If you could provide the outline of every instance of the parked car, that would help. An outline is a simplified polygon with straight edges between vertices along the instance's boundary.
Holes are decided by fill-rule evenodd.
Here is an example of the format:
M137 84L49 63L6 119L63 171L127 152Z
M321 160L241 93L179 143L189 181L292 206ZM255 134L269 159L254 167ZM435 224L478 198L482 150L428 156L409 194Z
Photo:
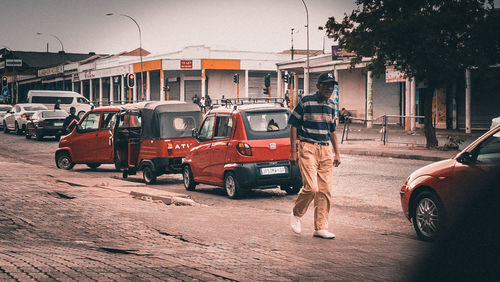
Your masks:
M7 113L8 112L11 110L12 106L10 105L0 105L0 127L4 128L3 127L3 121L4 117Z
M184 162L183 169L183 179L186 190L194 190L197 184L201 183L224 187L229 198L238 198L242 196L250 189L274 188L278 186L289 194L297 194L302 186L302 181L298 167L289 163L290 147L289 132L290 128L287 123L290 111L279 104L269 103L258 103L254 104L221 106L208 112L199 130L193 133L198 140L199 145L191 149Z
M481 193L481 189L493 186L497 190L500 176L500 125L482 135L454 158L433 163L417 170L410 175L403 185L400 192L402 208L405 216L412 222L417 234L421 239L429 241L435 239L439 232L455 220L461 220L455 217L465 200L473 197L475 193Z
M491 129L492 129L497 126L500 125L500 117L496 117L498 118L493 118L492 121L490 128Z
M35 111L41 110L45 110L49 109L44 105L42 104L26 103L21 103L13 106L13 107L4 117L3 123L3 127L4 133L8 133L13 129L17 135L22 134L26 128L27 118L33 115Z
M159 176L163 174L173 174L182 172L182 161L191 148L198 143L192 135L192 131L199 126L202 117L200 109L197 104L176 101L156 102L142 102L123 106L116 118L112 141L118 168L122 169L124 178L134 174L138 171L142 171L143 178L146 184L154 184Z
M55 104L59 102L60 109L65 110L68 114L71 107L75 107L77 115L80 118L87 112L91 110L94 106L89 100L82 95L78 93L72 91L50 90L30 90L27 95L29 103L40 103L46 105L50 109L54 109Z
M63 169L72 169L75 164L85 164L94 170L102 164L111 164L115 163L115 159L113 150L109 143L109 139L111 135L111 130L114 117L120 108L117 106L107 106L93 109L92 111L86 113L75 128L67 135L62 137L59 143L59 147L55 153L55 159L57 167Z
M44 136L55 136L58 141L60 137L63 133L63 124L65 119L68 115L67 111L61 110L40 110L35 112L32 116L27 118L26 130L25 135L27 139L31 139L32 136L38 140L42 140Z

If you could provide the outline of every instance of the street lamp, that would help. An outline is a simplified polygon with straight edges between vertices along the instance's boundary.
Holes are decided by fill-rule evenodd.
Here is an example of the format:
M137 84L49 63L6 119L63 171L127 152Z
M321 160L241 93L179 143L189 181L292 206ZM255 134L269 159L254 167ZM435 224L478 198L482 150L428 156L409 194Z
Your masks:
M64 47L62 41L56 36L52 34L48 34L37 32L37 35L48 35L53 37L57 39L61 45L62 51L63 53L64 51Z
M48 35L52 37L53 37L58 40L61 46L62 51L61 56L62 62L61 67L61 71L63 75L63 86L62 84L63 90L65 90L64 75L64 65L65 61L64 56L64 47L62 42L57 36L52 34L48 34L37 32L36 34L40 36L43 35Z
M140 86L141 92L141 100L144 100L144 94L143 87L144 89L143 70L143 66L142 47L142 39L141 30L139 25L136 20L131 17L131 16L124 14L119 14L119 16L127 17L128 18L132 20L136 25L138 29L139 33L139 40L140 46L139 50L140 54L140 64L141 84L141 88ZM106 16L110 16L114 15L114 13L107 13Z
M309 21L308 10L307 6L304 1L305 0L302 0L303 3L306 10L306 14L307 26L306 24L307 30L307 64L306 71L307 75L305 75L304 80L304 92L306 95L309 94ZM307 76L307 81L306 79Z

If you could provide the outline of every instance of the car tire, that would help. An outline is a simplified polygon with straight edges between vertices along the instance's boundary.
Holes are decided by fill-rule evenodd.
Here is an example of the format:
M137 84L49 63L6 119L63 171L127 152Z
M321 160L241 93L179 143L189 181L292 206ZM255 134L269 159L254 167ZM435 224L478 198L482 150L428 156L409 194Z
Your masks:
M10 131L7 126L6 122L4 120L3 122L3 129L4 133L9 133Z
M194 191L196 187L197 183L194 180L192 172L189 165L185 165L183 168L183 182L186 190L190 191Z
M242 188L240 186L233 172L229 172L225 175L224 180L224 187L229 198L234 199L239 199L243 194Z
M25 138L27 139L31 139L31 135L28 129L26 129Z
M283 190L289 195L294 195L298 194L300 190L303 187L299 186L284 186Z
M16 121L15 123L15 131L16 135L21 135L22 133L22 127L21 129Z
M38 141L42 141L43 139L43 135L41 135L35 131L33 134L36 140Z
M427 191L419 193L416 198L413 206L412 217L412 222L415 230L419 238L425 241L433 241L437 236L444 225L445 214L444 213L444 208L439 198L434 193Z
M56 157L56 166L61 169L70 170L74 167L74 163L72 161L71 157L68 152L60 152Z
M143 179L146 184L149 185L155 184L157 180L157 176L150 165L148 165L143 168Z
M59 135L55 135L55 140L58 141L60 140L61 136Z
M88 167L93 170L99 167L101 164L91 163L90 163L86 165L88 166Z

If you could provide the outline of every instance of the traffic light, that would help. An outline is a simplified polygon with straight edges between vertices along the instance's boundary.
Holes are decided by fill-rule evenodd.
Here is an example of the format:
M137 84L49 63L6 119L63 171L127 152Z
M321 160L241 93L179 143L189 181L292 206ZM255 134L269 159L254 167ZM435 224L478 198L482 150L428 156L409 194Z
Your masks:
M288 83L288 74L284 74L283 77L283 79L284 83Z
M131 73L129 74L127 74L127 85L129 88L133 88L135 84L135 74Z
M233 78L233 82L237 84L239 83L239 74L234 74Z
M269 87L270 85L270 81L271 77L270 74L266 74L265 77L265 82L264 80L265 84L265 87Z
M7 78L8 77L4 76L2 78L2 87L7 87L8 83Z
M266 95L270 94L269 93L267 86L266 88L263 88L263 93Z

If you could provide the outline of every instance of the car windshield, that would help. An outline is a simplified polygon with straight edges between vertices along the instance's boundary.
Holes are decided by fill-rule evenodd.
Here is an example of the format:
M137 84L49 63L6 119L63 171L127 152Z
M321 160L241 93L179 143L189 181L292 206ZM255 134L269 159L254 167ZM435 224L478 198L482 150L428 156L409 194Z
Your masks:
M9 111L12 107L10 106L0 106L0 111L5 111L5 112Z
M42 113L42 117L45 118L64 118L69 115L64 111L60 110L56 111L43 111Z
M26 111L32 111L43 110L47 109L46 107L42 106L25 106L24 109Z
M249 126L252 131L259 132L263 132L278 131L287 127L288 116L286 111L272 111L270 112L265 111L261 112L247 112L246 117Z
M159 115L160 119L160 138L175 138L192 137L192 130L196 128L197 129L200 123L201 117L200 112L183 112L181 113L162 113Z

